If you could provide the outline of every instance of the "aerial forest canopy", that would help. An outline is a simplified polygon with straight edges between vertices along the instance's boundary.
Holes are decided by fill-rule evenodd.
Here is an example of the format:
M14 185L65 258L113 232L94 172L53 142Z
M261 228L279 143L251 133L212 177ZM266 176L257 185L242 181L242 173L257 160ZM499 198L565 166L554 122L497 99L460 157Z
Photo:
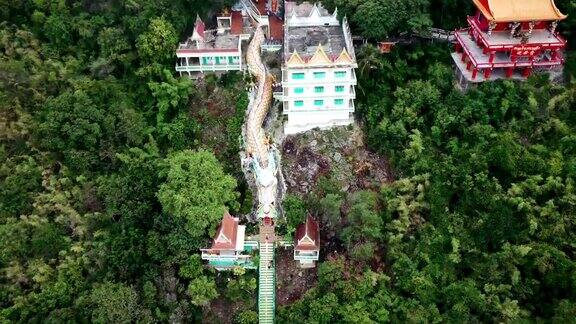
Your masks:
M209 17L234 3L228 0L135 0L128 1L0 0L0 322L201 322L214 299L236 305L233 321L255 324L254 273L237 272L221 276L203 266L198 253L213 234L224 209L245 214L252 206L252 198L239 167L239 137L247 103L242 75L208 76L202 83L174 76L174 49L189 34L197 15ZM318 268L318 282L300 299L277 310L279 323L305 323L574 321L576 310L576 54L566 52L565 84L552 84L546 76L536 75L524 83L503 81L484 84L463 94L454 88L448 45L414 42L384 56L370 45L359 50L357 115L369 149L389 159L396 180L377 189L346 193L325 178L315 191L306 197L290 197L284 202L289 226L294 227L307 209L315 213L342 248L340 255L323 261ZM465 16L474 10L470 0L326 0L323 4L350 18L353 33L377 41L434 27L452 29L464 25ZM557 6L570 17L558 28L571 43L576 45L576 0L557 0Z

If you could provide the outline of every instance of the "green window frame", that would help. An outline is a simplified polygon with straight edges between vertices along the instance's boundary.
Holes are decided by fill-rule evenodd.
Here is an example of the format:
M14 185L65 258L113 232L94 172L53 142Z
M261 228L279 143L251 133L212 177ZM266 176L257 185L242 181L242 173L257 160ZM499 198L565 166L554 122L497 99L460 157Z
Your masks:
M301 100L296 100L298 101L294 101L294 106L297 107L302 107L304 106L304 102Z
M305 77L305 73L292 73L292 79L295 80L303 80Z
M314 88L314 92L317 93L324 93L324 86L317 86Z
M324 100L314 100L314 105L318 107L319 107L324 105Z
M345 72L347 71L336 71L335 73L335 77L338 78L345 78L347 73Z
M228 63L231 64L239 64L234 62L234 61L238 59L239 59L239 57L231 56L229 56L228 59Z
M204 65L208 65L213 64L209 61L214 58L211 57L202 57L202 61Z
M304 92L304 88L300 87L296 88L294 88L294 93L297 94L303 94Z
M314 79L324 79L326 76L326 72L314 72L313 75L314 75Z
M334 101L335 105L339 106L344 104L344 99L335 99Z
M345 87L343 86L336 86L335 88L335 92L339 93L343 93L345 89Z

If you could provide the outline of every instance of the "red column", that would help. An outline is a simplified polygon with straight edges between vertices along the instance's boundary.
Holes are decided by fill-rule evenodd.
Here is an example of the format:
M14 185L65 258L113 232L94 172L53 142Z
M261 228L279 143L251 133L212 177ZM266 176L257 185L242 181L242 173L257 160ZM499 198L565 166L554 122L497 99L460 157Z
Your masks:
M489 63L493 63L493 62L495 58L495 53L493 50L491 53L490 51Z
M466 61L466 57L467 57L465 50L464 52L463 50L462 55L461 61L464 62Z
M456 43L455 46L455 52L459 53L462 52L462 45L460 43Z
M489 79L491 75L492 71L492 69L491 68L487 68L485 69L484 70L484 77L485 79Z
M552 51L551 60L554 61L558 59L558 50L554 50Z
M472 61L470 60L467 65L467 70L470 71L472 67Z
M477 76L478 72L478 68L474 68L472 72L472 80L475 80Z
M506 69L506 76L507 78L511 78L514 70L514 68L510 67Z
M527 77L526 78L530 76L532 71L532 70L531 66L530 68L525 68L523 71L523 77Z

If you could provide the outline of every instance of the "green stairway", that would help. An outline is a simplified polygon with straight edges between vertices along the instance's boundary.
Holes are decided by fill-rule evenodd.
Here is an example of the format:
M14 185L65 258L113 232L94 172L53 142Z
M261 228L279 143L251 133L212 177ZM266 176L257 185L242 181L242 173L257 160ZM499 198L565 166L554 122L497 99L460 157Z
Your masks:
M274 323L275 305L275 275L274 252L274 247L273 243L261 242L260 245L259 282L258 301L259 319L259 323L264 324L270 324Z

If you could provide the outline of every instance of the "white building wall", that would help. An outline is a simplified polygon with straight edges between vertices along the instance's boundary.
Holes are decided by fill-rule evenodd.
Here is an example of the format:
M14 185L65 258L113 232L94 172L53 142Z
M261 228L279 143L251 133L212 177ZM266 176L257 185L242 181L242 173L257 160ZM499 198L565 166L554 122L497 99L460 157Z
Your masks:
M288 115L288 121L285 127L285 133L290 134L302 132L318 127L323 128L339 125L346 125L352 123L354 108L356 77L353 67L329 67L327 68L285 68L283 72L283 92L284 114ZM315 73L325 73L325 77L321 79L315 78ZM295 78L294 73L304 73L304 79ZM322 92L317 92L317 87L321 87ZM335 74L345 72L344 76Z

